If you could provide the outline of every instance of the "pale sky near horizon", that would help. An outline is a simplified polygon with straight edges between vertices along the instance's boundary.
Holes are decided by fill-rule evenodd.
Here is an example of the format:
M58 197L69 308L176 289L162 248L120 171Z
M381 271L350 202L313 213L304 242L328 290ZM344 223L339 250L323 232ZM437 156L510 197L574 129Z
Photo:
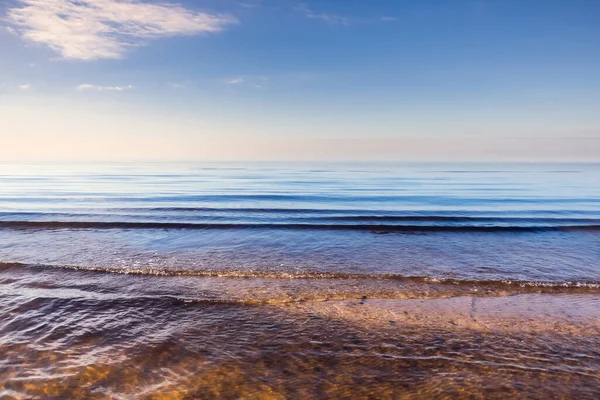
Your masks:
M313 1L271 0L136 0L3 0L0 7L0 160L187 160L500 161L600 161L600 0L513 0L463 1L329 0Z

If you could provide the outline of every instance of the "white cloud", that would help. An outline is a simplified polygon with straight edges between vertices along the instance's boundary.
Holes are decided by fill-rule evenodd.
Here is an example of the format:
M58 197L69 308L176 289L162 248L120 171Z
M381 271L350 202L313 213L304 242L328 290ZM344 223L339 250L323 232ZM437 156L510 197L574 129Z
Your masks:
M23 6L8 9L8 21L21 37L36 42L46 44L64 58L89 60L105 58L109 59L122 58L129 48L146 44L147 40L182 35L192 35L201 33L221 31L227 24L237 23L236 19L228 16L189 10L179 5L169 4L148 4L133 0L17 0Z
M81 91L116 91L120 92L133 89L133 85L121 86L101 86L90 84L81 84L76 87L76 90Z
M30 85L28 84L23 84L25 85L21 85L20 84L19 89L24 90L28 90L30 89Z

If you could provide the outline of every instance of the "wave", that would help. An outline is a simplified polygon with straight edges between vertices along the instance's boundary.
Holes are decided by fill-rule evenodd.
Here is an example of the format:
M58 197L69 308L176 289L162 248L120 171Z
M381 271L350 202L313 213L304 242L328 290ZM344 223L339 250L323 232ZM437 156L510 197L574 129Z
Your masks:
M464 279L395 274L377 274L307 271L297 271L291 272L244 270L225 269L221 270L209 269L173 269L139 268L120 268L68 265L30 264L15 262L0 262L0 270L24 268L71 270L73 271L108 274L151 276L164 277L196 277L219 278L248 279L297 280L366 280L423 283L445 285L454 287L461 286L484 288L514 288L538 290L551 290L558 291L565 290L588 291L595 293L600 293L600 281L587 280L571 281L535 281L513 280L490 280Z
M44 203L53 202L111 202L127 203L132 202L143 202L149 204L172 202L188 203L197 202L244 202L248 201L281 202L301 202L326 204L332 202L340 202L344 203L355 202L393 202L397 204L440 205L525 204L559 204L600 203L600 198L588 196L584 197L565 197L533 196L507 197L468 197L433 195L397 195L367 194L363 195L349 194L295 194L267 193L245 194L208 194L198 195L194 194L176 195L150 195L141 197L136 195L122 196L98 193L76 193L68 192L60 193L54 192L44 196L28 196L16 195L0 197L0 202Z
M408 217L417 216L430 216L421 211L394 209L372 209L368 211L363 208L295 208L273 207L197 207L170 206L166 207L121 207L105 209L93 208L90 210L101 210L109 212L117 211L120 212L203 212L212 213L217 212L240 213L269 213L282 214L287 213L310 214L320 214L363 215L366 211L371 215L386 216L404 216ZM566 209L562 208L560 209L542 209L520 210L500 211L501 214L520 215L598 215L598 210ZM498 212L471 209L467 210L445 210L436 210L434 216L485 216L494 215Z
M159 215L171 215L176 214L198 216L212 216L222 214L241 216L253 216L257 214L270 216L275 215L310 217L314 215L320 218L358 220L362 219L444 221L496 221L511 220L551 221L600 222L598 210L541 209L523 210L500 210L496 211L464 209L427 211L405 210L330 208L289 208L267 207L186 207L174 206L172 207L112 207L108 208L94 207L88 208L84 207L67 210L58 209L53 211L23 210L0 211L0 217L6 218L21 217L53 217L123 215L146 215L150 216ZM588 215L592 218L581 218Z
M600 219L588 218L559 218L511 217L498 217L490 216L486 217L466 216L425 215L350 215L346 216L329 216L323 218L328 220L351 221L383 221L387 222L396 221L412 221L435 222L465 222L482 223L486 222L507 223L553 223L566 224L571 223L576 224L580 223L585 224L600 224Z
M464 224L442 225L376 224L348 224L306 223L199 223L177 222L116 222L94 221L0 221L0 228L9 229L26 229L30 228L39 229L194 229L198 230L219 229L276 229L299 230L348 230L371 231L375 233L408 232L527 232L585 230L600 230L600 224L528 225L472 225Z

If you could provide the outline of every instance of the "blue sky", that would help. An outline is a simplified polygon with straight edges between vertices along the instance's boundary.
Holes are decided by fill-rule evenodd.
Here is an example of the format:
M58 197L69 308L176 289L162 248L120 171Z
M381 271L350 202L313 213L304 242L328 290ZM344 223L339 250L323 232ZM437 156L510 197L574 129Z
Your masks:
M201 0L178 2L99 0L7 0L0 5L0 140L0 157L10 159L319 160L440 160L600 161L600 0L448 1L329 0L300 2L284 0Z

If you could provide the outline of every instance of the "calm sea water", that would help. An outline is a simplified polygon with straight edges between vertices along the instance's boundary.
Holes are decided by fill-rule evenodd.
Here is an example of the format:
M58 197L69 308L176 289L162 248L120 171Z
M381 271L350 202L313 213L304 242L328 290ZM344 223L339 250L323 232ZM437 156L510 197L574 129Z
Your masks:
M56 164L0 165L0 258L1 262L137 270L195 272L224 270L245 273L311 274L316 273L415 276L477 280L507 280L565 282L600 282L600 165L505 164L501 165L454 165L436 164L360 165L114 164L65 165Z
M592 398L599 393L600 347L597 337L565 338L488 333L464 332L434 328L390 332L281 309L286 304L324 300L438 298L457 296L537 295L576 296L579 304L596 307L600 290L600 164L143 164L20 164L0 163L0 353L0 395L17 398L112 397L149 397L167 391L172 398L249 397L353 397L351 393L378 398L460 395L460 386L474 396L526 395L542 398L554 392ZM426 378L434 371L445 371L434 384ZM541 381L549 391L535 395ZM548 349L547 343L556 343L562 350Z

